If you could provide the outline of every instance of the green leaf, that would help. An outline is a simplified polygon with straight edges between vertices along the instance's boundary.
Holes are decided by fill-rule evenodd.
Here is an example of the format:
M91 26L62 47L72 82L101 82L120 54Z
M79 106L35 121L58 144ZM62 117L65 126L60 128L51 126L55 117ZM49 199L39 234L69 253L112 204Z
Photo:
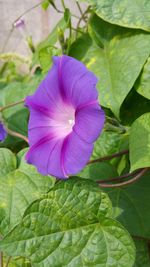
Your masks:
M18 167L16 165L16 158L9 150L1 148L0 151L0 159L2 159L0 169L0 232L5 235L10 229L20 221L22 217L25 210L31 202L39 198L44 193L48 192L55 182L55 178L40 175L32 165L28 165L25 161L23 156Z
M87 184L86 180L81 180L73 178L65 182L60 182L48 193L46 197L38 201L35 201L26 212L23 221L8 234L0 244L0 248L10 255L21 255L30 259L33 267L62 266L74 267L85 266L95 266L116 267L117 265L121 267L132 267L134 262L135 253L133 243L126 230L116 221L110 218L105 218L104 215L108 207L108 203L105 203L106 199L101 198L101 193L95 183L90 182Z
M139 117L143 114L149 112L150 110L150 100L147 99L141 95L140 95L133 89L132 89L124 101L121 107L120 112L120 116L121 122L125 125L130 125Z
M52 64L52 56L54 56L59 55L60 51L52 46L46 46L48 47L44 47L39 50L39 59L42 69L44 73L48 71L50 68Z
M15 155L9 150L5 148L0 148L0 176L3 176L10 172L15 170L16 168L17 163Z
M117 177L118 175L118 174L115 168L109 163L103 162L99 162L97 163L93 163L86 166L78 175L78 176L86 179L90 179L94 181L101 180L101 179Z
M150 238L150 215L149 217L150 209L150 196L149 192L150 186L150 172L148 172L148 173L141 177L141 179L134 184L125 187L112 189L105 189L105 192L107 192L112 202L115 217L117 218L129 232L131 235L136 236L140 236L144 238Z
M38 86L40 82L43 77L43 75L36 75L30 79L25 79L24 82L13 82L11 83L2 90L2 104L3 106L11 104L15 102L17 102L23 99L28 95L32 94ZM15 106L7 109L3 111L3 115L6 125L7 123L8 128L12 130L20 133L24 135L27 135L28 122L28 118L29 114L27 108L24 107L24 103ZM12 149L16 151L16 150L20 148L18 144L22 143L24 142L20 139L15 137L9 136L8 135L5 141L6 142L1 143L0 146L5 146Z
M87 0L87 1L94 9L98 16L107 21L111 23L130 28L134 28L146 30L146 31L150 32L150 2L146 0L139 1L121 0L122 1L114 0Z
M130 156L131 167L131 171L133 171L140 168L149 167L150 165L150 113L146 113L141 116L132 124L131 129L129 140Z
M106 131L104 129L102 133L100 136L96 141L94 145L94 148L91 159L95 159L106 156L111 155L115 153L120 151L122 149L122 150L128 148L128 143L127 146L125 148L120 148L122 143L124 143L125 146L126 141L128 138L127 134L122 134L110 131Z
M124 100L127 95L132 88L134 84L142 69L142 68L150 53L150 35L140 30L135 30L124 28L114 25L112 25L102 20L95 15L91 18L89 26L89 31L94 43L90 44L90 37L84 36L83 41L81 38L73 44L73 47L70 51L70 55L75 57L81 60L86 64L88 68L94 72L99 79L98 85L97 85L99 92L99 98L101 105L111 109L117 117L119 114L120 107ZM89 40L87 45L85 39ZM80 49L83 49L81 54ZM76 49L73 48L77 45Z
M42 60L41 55L40 53L44 53L41 51L45 51L46 48L50 47L54 47L56 43L58 40L58 29L61 29L63 31L65 30L67 26L66 22L63 17L57 24L50 34L48 36L46 39L39 43L33 56L33 65L39 64L39 59L41 63L41 59L42 61L42 66L43 66L43 62L45 58L45 52L44 55L44 59ZM52 63L52 60L49 55L49 67ZM45 63L48 67L48 59L46 59L46 63Z
M136 260L134 266L135 267L150 267L150 260L148 246L146 242L146 241L136 239L135 241L136 249Z
M135 84L135 89L136 89L138 93L147 98L150 99L150 56L145 64L143 69L136 83Z
M47 10L47 8L48 8L50 4L49 0L44 0L41 5L43 6L41 7L45 10Z
M71 14L69 9L67 8L66 7L64 14L64 19L66 23L66 27L70 27L71 19Z
M32 267L28 259L17 257L13 258L10 258L9 265L7 266L12 267ZM4 267L8 259L6 261L4 258Z

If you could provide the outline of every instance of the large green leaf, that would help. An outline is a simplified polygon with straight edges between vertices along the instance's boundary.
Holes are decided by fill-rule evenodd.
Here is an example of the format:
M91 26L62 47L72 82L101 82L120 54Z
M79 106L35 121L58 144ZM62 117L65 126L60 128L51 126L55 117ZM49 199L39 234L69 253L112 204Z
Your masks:
M129 140L130 153L131 171L133 171L137 169L146 167L150 167L150 113L146 113L141 116L132 124Z
M45 176L40 175L33 166L26 164L23 156L18 167L16 165L16 159L14 155L8 150L4 148L0 148L0 160L1 158L0 167L0 225L0 232L5 235L12 227L20 221L25 210L29 204L33 201L37 199L44 193L50 190L50 188L54 186L55 179L51 177Z
M120 224L112 219L104 217L104 214L109 214L109 203L106 197L103 198L99 189L93 182L89 181L73 178L67 181L59 183L49 192L45 198L34 202L26 212L23 221L8 234L0 244L0 248L10 255L21 255L30 259L34 267L61 266L73 267L86 266L97 266L114 267L118 266L123 267L132 267L134 262L134 246L132 241L128 234Z
M150 186L150 173L147 173L138 181L134 184L126 187L124 188L119 188L106 190L106 191L109 195L110 199L112 200L112 204L114 209L114 214L116 214L117 220L119 220L130 233L130 234L147 238L150 238L150 215L149 217L150 211L150 196L149 192Z
M24 258L18 257L12 258L12 256L9 260L9 264L8 264L9 267L32 267L29 260ZM6 266L8 265L6 265L5 264L7 264L8 259L7 257L6 261L4 258L4 265L5 266Z
M72 47L70 51L70 55L75 57L83 61L87 66L90 69L96 74L99 79L98 87L99 91L99 95L100 103L104 106L110 108L118 117L120 107L125 98L133 86L137 78L141 71L144 64L150 53L150 34L146 33L141 30L135 30L123 28L115 25L112 25L104 21L95 15L90 19L89 30L91 37L92 35L93 44L91 40L87 35L85 35L75 42Z
M106 131L104 129L102 133L100 136L96 141L94 145L94 148L91 159L95 159L106 156L110 155L114 153L119 152L119 150L128 148L128 144L127 140L128 138L127 134L122 134L110 131ZM125 147L120 149L122 143L124 143L124 145Z
M149 192L150 186L150 171L134 184L124 187L116 188L104 189L109 196L112 202L113 210L113 216L119 220L130 233L135 236L140 236L146 238L150 238L150 196ZM85 172L83 169L83 175L79 176L84 178L98 180L105 179L113 177L113 170L112 172L112 176L108 177L107 174L108 170L105 169L103 173L103 177L99 178L100 175L98 175L101 171L101 163L99 163L99 167L96 163L94 163L85 168ZM96 164L96 168L91 166Z
M96 12L98 16L99 16L106 21L111 22L109 23L120 25L125 27L132 28L142 29L150 32L150 1L144 0L139 0L135 1L125 0L117 1L119 0L87 0L88 3L92 5Z
M135 267L150 267L150 259L148 247L147 242L143 240L139 240L137 239L135 240L136 250L136 260L134 266Z
M135 87L138 93L147 98L150 99L150 57L149 57L137 81L135 84Z
M143 114L149 112L150 110L150 100L146 99L146 98L139 94L133 89L132 89L124 101L121 107L120 112L120 116L121 122L125 125L130 125L139 117Z
M43 76L41 75L36 75L30 79L25 79L24 82L13 82L6 86L2 91L2 99L1 101L3 106L11 104L19 101L23 99L28 95L32 94L35 91L39 84ZM29 114L27 108L24 107L24 103L15 106L7 109L3 111L3 116L8 127L8 128L12 130L20 133L26 136L27 135L28 121L28 116ZM19 148L18 144L22 145L22 140L18 138L10 136L7 136L7 137L4 143L1 143L1 146L6 146L16 151L18 147Z
M95 181L97 180L111 178L119 176L115 168L110 163L102 162L97 162L99 163L95 163L87 165L78 175L79 176L86 179L90 179Z

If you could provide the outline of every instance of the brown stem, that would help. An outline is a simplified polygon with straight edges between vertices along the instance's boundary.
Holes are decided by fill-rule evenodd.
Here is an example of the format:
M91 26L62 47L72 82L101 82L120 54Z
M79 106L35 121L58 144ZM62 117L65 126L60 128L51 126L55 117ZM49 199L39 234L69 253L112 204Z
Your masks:
M132 235L132 238L135 239L142 240L148 243L150 243L150 239L145 237L140 236Z
M0 267L3 267L3 252L0 252Z
M131 173L129 173L116 177L107 179L99 180L98 179L97 183L102 183L116 181L124 179L132 176L140 172L140 170L137 170Z
M140 179L143 175L149 168L143 168L136 176L131 179L127 181L115 184L100 183L99 182L100 187L107 188L115 188L119 187L126 186L135 182Z
M17 105L22 103L26 100L24 99L23 99L19 101L14 103L9 104L3 107L0 107L0 112L1 112L6 109Z
M11 259L11 256L10 256L7 261L5 267L8 267L9 264Z
M85 10L84 14L83 12L77 24L77 27L76 28L78 29L82 20L87 21L85 20L85 16L89 11L89 7Z
M11 130L5 126L4 126L7 133L12 136L17 137L21 139L22 139L28 143L28 138L25 136L17 132Z
M82 10L77 0L76 3L82 17L83 13Z
M117 153L115 153L111 155L99 158L94 160L90 160L87 164L96 163L97 162L101 162L112 159L113 158L121 156L125 154L128 154L129 152L129 150L124 150L122 151L121 151Z

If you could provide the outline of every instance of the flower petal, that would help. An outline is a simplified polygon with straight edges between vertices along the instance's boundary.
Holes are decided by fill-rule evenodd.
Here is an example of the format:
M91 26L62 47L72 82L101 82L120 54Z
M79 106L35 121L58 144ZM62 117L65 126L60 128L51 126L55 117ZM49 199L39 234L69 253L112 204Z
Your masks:
M96 76L86 68L84 64L73 58L65 55L61 57L54 57L54 61L57 66L58 70L59 80L60 87L63 99L68 103L72 103L74 107L76 107L82 104L96 100L97 100L98 96L98 93L96 88L97 80Z
M62 139L61 141L54 138L49 138L51 137L47 136L42 139L39 140L35 145L31 146L31 147L26 155L26 159L29 164L31 164L35 165L38 171L43 175L49 175L47 174L53 175L59 177L64 177L64 175L61 169L61 166L59 161L62 144ZM53 161L52 163L53 157L55 153L56 153L56 154L54 158L54 164ZM55 168L55 170L53 166L57 166ZM54 154L53 151L55 151L55 152Z
M0 142L5 140L5 139L7 135L7 133L2 123L0 121Z
M39 109L40 109L41 106L41 111L45 110L49 111L54 107L61 101L60 98L60 94L58 76L58 70L56 65L54 63L52 67L50 70L47 75L41 83L36 91L33 96L28 96L26 99L26 106Z
M90 158L91 154L93 150L93 144L89 144L82 140L80 138L75 132L72 132L66 139L63 145L62 154L62 163L61 161L64 170L67 175L73 175L78 173L86 164Z
M90 143L94 142L97 139L101 132L104 125L105 117L104 112L98 104L95 104L87 106L81 108L76 111L76 115L75 122L74 130L81 138L82 139L87 142Z

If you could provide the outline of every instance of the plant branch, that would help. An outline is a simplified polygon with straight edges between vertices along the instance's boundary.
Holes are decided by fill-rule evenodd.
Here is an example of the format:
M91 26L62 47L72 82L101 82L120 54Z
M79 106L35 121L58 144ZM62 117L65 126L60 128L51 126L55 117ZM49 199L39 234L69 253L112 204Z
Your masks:
M107 179L99 180L98 179L97 183L104 183L109 182L116 181L120 180L125 179L139 173L140 171L141 170L137 170L131 173L129 173L116 177Z
M11 259L11 255L9 258L8 256L8 259L6 263L5 267L8 267L9 264Z
M135 239L142 240L148 243L150 243L150 239L146 237L136 235L132 235L132 238Z
M76 3L82 17L83 13L82 10L77 0Z
M145 242L150 243L150 239L145 237L132 235L132 238L145 241Z
M112 159L116 157L119 157L125 154L128 154L129 152L129 150L124 150L117 153L114 153L114 154L99 158L94 160L90 160L87 164L93 164L91 163L101 162Z
M143 168L136 176L131 179L127 181L115 184L99 183L100 187L107 188L115 188L130 185L128 184L132 184L139 180L149 168Z
M0 267L3 267L3 252L0 252Z
M1 112L8 108L15 106L24 102L26 100L24 99L21 100L17 102L12 103L2 107L0 107L0 112Z
M24 141L28 143L28 138L25 136L17 132L11 130L5 126L4 126L7 133L12 136L17 137L24 140Z
M61 1L64 11L66 8L64 1L65 0L61 0Z
M89 11L89 7L85 10L84 14L83 12L77 24L77 27L76 28L78 29L82 20L84 20L86 23L85 16Z

